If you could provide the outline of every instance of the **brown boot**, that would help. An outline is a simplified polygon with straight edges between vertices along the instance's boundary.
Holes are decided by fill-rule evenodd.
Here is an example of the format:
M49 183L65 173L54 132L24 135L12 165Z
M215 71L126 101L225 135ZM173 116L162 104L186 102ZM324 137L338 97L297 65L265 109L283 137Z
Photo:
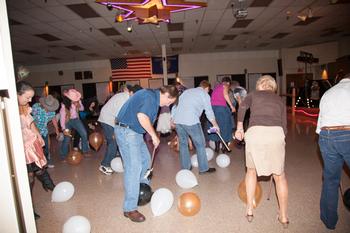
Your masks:
M145 221L145 216L136 210L128 212L124 212L124 216L130 219L131 221L136 222L141 222Z

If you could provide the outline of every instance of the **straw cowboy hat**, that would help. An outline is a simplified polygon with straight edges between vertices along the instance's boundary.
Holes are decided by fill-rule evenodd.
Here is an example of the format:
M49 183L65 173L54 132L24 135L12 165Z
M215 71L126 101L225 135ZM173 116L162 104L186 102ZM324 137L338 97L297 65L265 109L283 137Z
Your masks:
M44 107L49 111L56 111L58 109L59 105L59 101L51 95L49 95L45 97L41 97L39 100L40 104Z
M79 92L75 89L70 89L63 94L72 101L76 102L80 100L81 96L80 92Z

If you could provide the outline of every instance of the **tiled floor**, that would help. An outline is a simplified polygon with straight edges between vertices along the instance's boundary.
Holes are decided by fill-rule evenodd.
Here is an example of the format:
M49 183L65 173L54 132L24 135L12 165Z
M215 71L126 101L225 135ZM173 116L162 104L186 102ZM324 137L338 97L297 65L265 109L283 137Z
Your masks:
M213 158L209 164L217 168L217 173L199 176L196 167L193 171L198 180L199 185L189 190L183 190L175 183L175 176L180 167L177 153L170 149L166 142L171 138L162 138L160 150L156 157L154 174L151 185L153 190L164 187L169 189L173 192L175 199L173 206L166 214L154 218L149 204L138 209L146 216L146 221L142 223L134 223L124 217L122 213L123 191L123 173L106 176L99 172L98 167L105 149L105 144L90 158L86 158L77 167L58 161L58 145L53 142L53 147L56 167L48 170L55 182L68 181L75 186L75 194L69 201L61 203L51 203L51 194L44 191L38 181L35 186L33 195L36 211L42 216L37 222L38 233L57 233L62 232L62 226L69 217L76 215L82 215L89 219L93 233L156 233L217 232L221 233L242 232L250 232L269 233L274 232L313 233L328 232L319 219L319 204L322 176L322 165L317 145L315 130L315 120L299 116L294 119L289 119L289 132L287 138L286 153L286 172L289 184L289 209L290 225L288 230L284 230L276 219L278 207L274 189L270 201L266 200L269 187L268 179L260 182L263 190L263 198L255 212L255 217L253 223L248 223L244 216L245 206L237 194L237 188L244 176L245 171L244 160L244 150L234 149L231 154L231 165L226 168L218 168ZM194 192L201 198L201 211L193 217L186 217L180 214L177 208L178 197L183 193L189 191ZM339 221L335 232L350 233L350 213L339 201ZM350 188L349 173L343 172L343 188Z

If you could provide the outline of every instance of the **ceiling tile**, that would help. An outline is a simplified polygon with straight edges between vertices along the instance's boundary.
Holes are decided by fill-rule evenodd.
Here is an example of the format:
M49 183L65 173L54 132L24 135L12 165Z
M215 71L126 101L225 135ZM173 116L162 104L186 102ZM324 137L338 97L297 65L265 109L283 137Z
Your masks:
M52 35L48 34L44 33L46 34L38 34L34 35L36 36L43 39L47 41L56 41L61 40L61 39Z
M98 30L102 31L101 32L108 36L111 36L120 35L120 34L116 29L112 28L102 28Z
M170 38L170 43L182 43L183 42L183 38Z
M250 19L245 19L243 20L237 20L232 26L232 28L245 28L254 20Z
M85 49L78 46L74 45L72 46L66 46L66 48L68 48L72 50L77 51L83 50Z
M183 23L170 23L166 26L168 26L168 31L183 31Z
M255 0L251 3L253 4L250 4L250 7L266 7L270 5L270 3L274 0Z
M67 5L67 7L77 14L83 18L88 18L101 17L87 4L74 4L70 5Z
M279 39L283 38L291 33L278 33L276 34L270 38L274 39Z
M122 47L130 47L133 45L128 41L117 41L117 45L118 44Z

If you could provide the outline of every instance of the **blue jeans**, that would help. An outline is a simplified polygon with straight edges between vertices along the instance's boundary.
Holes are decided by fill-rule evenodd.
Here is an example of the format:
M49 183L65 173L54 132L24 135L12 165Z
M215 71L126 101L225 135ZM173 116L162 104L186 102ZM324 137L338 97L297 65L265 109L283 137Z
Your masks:
M145 143L143 138L143 134L137 133L129 128L119 127L121 126L115 126L115 132L116 138L123 161L124 171L124 192L125 194L123 208L124 212L132 211L137 209L137 206L139 194L140 183L144 183L149 184L149 180L144 178L145 173L149 167L150 159L150 154Z
M107 146L104 158L101 163L101 165L108 167L110 167L111 160L115 158L117 153L118 153L117 149L117 145L116 140L114 136L114 127L111 126L107 124L100 122L101 125L103 130L104 135L107 141Z
M188 138L191 137L193 143L196 149L199 169L200 172L204 172L209 169L208 164L205 147L205 140L201 125L200 123L193 125L189 126L180 124L176 124L176 130L178 137L179 141L180 159L182 169L191 169L191 163L190 154L188 146Z
M350 131L331 131L321 130L319 137L319 144L322 156L324 162L323 179L322 191L321 195L320 206L321 219L328 229L335 229L338 219L337 209L338 205L338 192L341 176L341 174L344 162L344 160L349 167L350 165Z
M45 143L45 145L43 149L44 149L43 151L47 161L47 164L51 164L51 159L49 147L49 136L48 134L45 136L41 135Z
M71 119L67 122L66 123L66 129L74 129L78 132L81 137L82 143L82 152L85 153L89 151L89 145L87 136L87 132L81 120L77 118L75 119ZM63 139L62 145L60 151L60 155L61 159L65 159L69 151L69 145L71 138L68 136L64 136L64 141Z

